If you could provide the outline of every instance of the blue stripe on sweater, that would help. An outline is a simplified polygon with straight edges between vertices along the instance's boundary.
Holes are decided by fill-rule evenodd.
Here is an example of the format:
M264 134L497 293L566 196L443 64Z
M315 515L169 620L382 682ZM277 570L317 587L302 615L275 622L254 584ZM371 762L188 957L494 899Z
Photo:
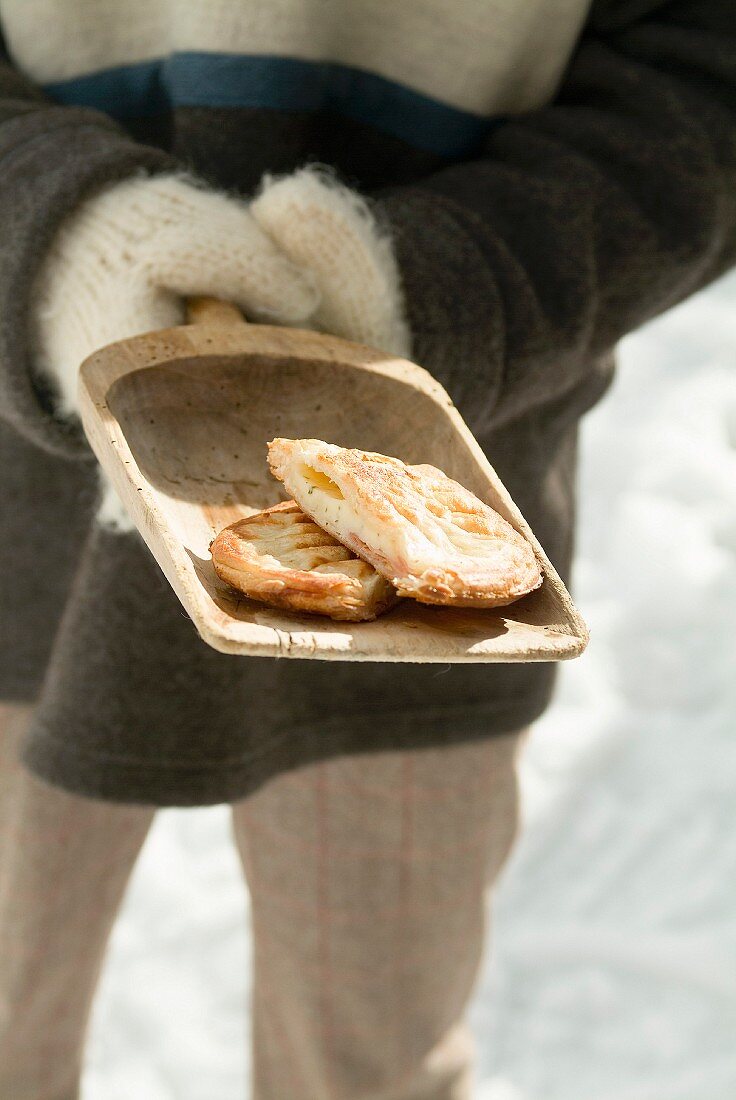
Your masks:
M445 104L402 85L369 72L334 63L306 61L284 57L193 52L181 52L164 59L129 64L46 85L45 90L55 102L98 108L118 119L144 117L179 106L263 108L277 110L314 112L326 109L394 135L415 146L453 159L471 153L491 125L488 119Z

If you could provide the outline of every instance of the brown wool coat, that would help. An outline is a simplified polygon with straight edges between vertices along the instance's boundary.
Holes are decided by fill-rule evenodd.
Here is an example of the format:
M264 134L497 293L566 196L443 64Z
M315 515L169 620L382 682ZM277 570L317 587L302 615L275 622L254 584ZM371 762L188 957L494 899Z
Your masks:
M328 162L371 197L394 235L415 343L414 357L444 383L563 576L569 572L573 526L576 431L579 418L602 394L611 377L611 350L619 338L721 274L736 257L736 5L717 0L596 2L554 102L518 117L497 120L467 157L447 159L336 112L151 105L151 111L118 123L99 111L54 103L6 58L0 71L0 698L39 701L25 757L38 774L72 790L113 799L161 804L199 804L241 798L277 772L333 754L476 739L524 726L544 710L552 687L552 666L406 667L244 659L217 654L201 643L139 538L102 532L93 521L97 485L93 459L78 426L55 419L52 398L29 367L29 305L33 281L55 228L80 202L110 181L183 164L215 183L248 194L266 171L288 171L311 159Z

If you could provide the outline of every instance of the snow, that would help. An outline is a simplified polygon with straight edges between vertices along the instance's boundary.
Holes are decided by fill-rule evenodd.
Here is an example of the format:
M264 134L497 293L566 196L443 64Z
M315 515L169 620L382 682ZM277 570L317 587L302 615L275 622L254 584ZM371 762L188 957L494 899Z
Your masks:
M576 597L592 629L591 646L581 660L564 665L557 700L530 738L523 762L524 832L496 893L492 955L488 953L470 1013L479 1048L478 1100L731 1100L736 1094L736 779L736 400L736 279L733 275L623 342L617 383L584 426ZM247 1093L248 908L224 808L160 813L134 876L112 943L93 1020L83 1100L241 1100Z

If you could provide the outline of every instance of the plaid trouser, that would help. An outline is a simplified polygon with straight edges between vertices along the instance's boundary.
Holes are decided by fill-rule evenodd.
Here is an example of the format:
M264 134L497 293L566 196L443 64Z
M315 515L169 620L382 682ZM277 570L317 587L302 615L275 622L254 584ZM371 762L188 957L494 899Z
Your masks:
M468 1100L473 1049L462 1017L478 971L484 941L486 894L511 847L517 820L515 753L519 738L515 735L442 748L339 758L281 775L233 808L233 828L251 894L255 961L253 997L254 1097L261 1100ZM73 1100L78 1094L82 1046L90 1006L105 947L128 878L155 811L82 799L43 784L18 765L16 753L22 719L9 720L0 747L0 1100Z

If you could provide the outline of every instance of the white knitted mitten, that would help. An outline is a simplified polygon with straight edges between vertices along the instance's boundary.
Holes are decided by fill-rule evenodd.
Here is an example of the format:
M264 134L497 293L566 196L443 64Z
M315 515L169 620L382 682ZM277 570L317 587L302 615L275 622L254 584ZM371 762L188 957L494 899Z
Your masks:
M286 255L302 269L312 271L320 293L320 301L309 326L400 355L409 355L411 342L409 330L405 317L400 278L390 238L377 222L366 201L322 170L308 167L283 178L265 177L261 192L251 204L252 215Z
M287 324L306 323L316 308L319 294L313 279L288 260L253 218L244 202L202 187L182 177L172 175L123 181L98 193L63 223L44 262L34 294L34 356L37 369L50 378L57 394L57 409L64 415L76 414L78 367L85 357L105 344L148 331L184 323L183 295L211 295L236 302L252 318ZM130 529L131 523L111 487L105 484L100 519L114 528Z
M236 302L251 319L316 328L404 356L410 352L410 335L404 316L400 278L389 236L381 230L366 202L323 171L306 168L282 179L266 177L261 192L250 206L177 176L134 179L110 187L86 203L63 224L44 263L35 292L35 365L55 383L60 413L75 414L78 366L93 350L119 339L184 321L183 296L203 293ZM116 530L131 530L132 524L113 489L103 477L103 498L98 519Z
M84 357L107 343L147 331L184 323L184 295L212 295L234 301L253 317L282 324L308 320L317 305L318 292L310 276L297 269L253 219L246 204L176 176L131 179L108 188L86 203L63 224L46 258L35 293L36 363L57 385L59 411L66 415L76 412L77 370Z

